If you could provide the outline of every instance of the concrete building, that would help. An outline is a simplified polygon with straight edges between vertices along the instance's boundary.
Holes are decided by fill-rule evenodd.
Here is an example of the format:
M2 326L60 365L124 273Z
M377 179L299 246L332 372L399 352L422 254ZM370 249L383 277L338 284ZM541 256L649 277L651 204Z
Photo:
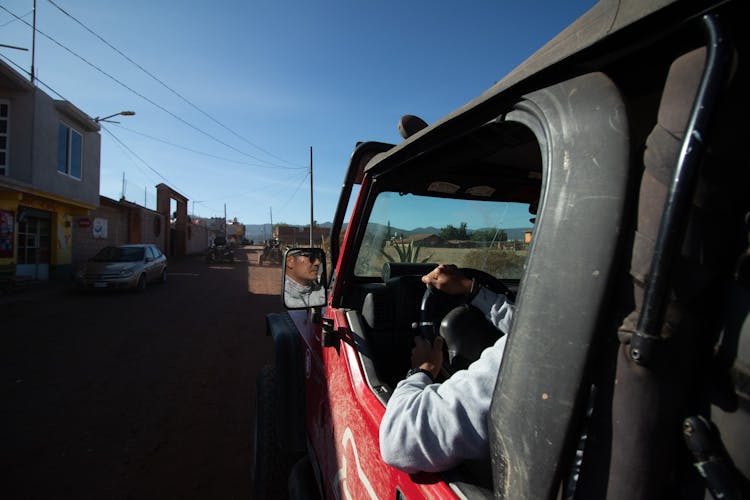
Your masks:
M0 60L0 265L18 275L44 280L57 276L68 277L72 272L73 217L88 215L89 211L99 206L100 160L100 127L93 119L69 102L52 98L5 63Z

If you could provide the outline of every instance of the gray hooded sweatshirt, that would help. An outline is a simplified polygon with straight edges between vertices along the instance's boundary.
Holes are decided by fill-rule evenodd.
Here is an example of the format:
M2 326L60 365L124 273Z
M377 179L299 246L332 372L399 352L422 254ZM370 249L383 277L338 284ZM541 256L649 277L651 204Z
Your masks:
M480 357L465 370L459 370L443 383L433 383L428 375L419 372L399 382L388 402L379 433L381 454L385 462L407 473L414 473L419 471L436 472L447 470L465 460L489 457L488 430L487 418L495 385L508 335L503 335L494 344L483 351ZM472 301L496 327L507 334L510 330L514 306L505 297L483 288Z

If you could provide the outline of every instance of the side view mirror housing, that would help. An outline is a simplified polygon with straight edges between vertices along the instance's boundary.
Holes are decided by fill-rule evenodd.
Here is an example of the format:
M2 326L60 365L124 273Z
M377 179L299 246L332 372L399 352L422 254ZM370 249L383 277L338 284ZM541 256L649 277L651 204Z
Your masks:
M284 306L289 309L305 309L325 306L327 301L326 285L327 281L326 264L326 254L322 249L306 247L289 248L285 253L282 263L282 301Z

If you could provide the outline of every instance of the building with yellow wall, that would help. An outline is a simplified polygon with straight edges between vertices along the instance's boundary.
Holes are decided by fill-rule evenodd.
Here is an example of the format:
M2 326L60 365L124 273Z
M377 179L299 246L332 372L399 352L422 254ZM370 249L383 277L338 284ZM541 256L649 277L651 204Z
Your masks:
M84 215L99 205L100 159L100 128L97 122L68 101L53 99L5 63L0 60L0 265L5 269L11 268L16 275L42 280L52 277L68 277L72 272L72 259L73 217Z

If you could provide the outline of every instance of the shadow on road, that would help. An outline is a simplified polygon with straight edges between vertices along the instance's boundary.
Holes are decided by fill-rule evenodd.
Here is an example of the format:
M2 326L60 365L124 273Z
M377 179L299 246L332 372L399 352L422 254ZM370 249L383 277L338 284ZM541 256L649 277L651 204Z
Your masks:
M282 310L278 293L281 283L252 283L256 280L280 280L280 270L258 273L246 261L209 266L199 257L170 261L167 284L151 285L142 293L78 293L68 286L19 293L0 307L3 315L0 356L0 390L3 402L0 466L9 482L4 490L23 498L250 498L250 471L256 375L262 365L272 362L272 344L265 334L265 313ZM252 251L239 251L239 257L253 257Z

